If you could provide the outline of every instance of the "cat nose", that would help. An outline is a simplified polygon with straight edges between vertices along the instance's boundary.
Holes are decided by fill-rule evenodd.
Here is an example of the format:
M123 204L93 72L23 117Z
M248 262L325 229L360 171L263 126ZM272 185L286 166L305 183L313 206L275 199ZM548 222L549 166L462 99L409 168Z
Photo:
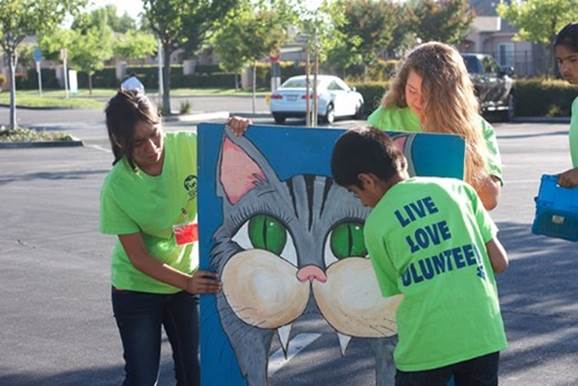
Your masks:
M313 265L309 265L300 269L297 273L297 277L300 282L311 281L316 280L324 284L327 280L327 275L318 267Z

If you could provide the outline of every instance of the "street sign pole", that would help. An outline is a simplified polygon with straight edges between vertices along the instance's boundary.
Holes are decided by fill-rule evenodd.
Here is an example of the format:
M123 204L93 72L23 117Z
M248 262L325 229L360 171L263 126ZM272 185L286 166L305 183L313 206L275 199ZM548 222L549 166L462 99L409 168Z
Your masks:
M42 83L41 66L41 62L40 61L36 61L36 68L38 76L38 83L39 91L39 95L42 96Z
M41 97L42 93L42 82L41 65L42 55L41 50L37 47L36 47L33 54L36 65L38 80L39 94Z
M61 57L63 61L64 82L65 94L65 98L69 98L68 76L67 63L67 50L68 49L64 48L61 51Z

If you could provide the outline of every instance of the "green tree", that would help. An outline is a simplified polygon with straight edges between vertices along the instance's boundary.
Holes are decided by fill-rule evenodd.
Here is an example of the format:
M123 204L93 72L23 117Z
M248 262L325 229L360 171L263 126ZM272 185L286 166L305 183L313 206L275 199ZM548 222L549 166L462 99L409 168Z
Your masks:
M113 54L113 31L108 22L108 9L105 7L93 11L89 13L84 13L78 16L73 22L72 29L75 34L70 51L70 57L72 66L88 74L89 94L92 95L92 77L94 73L104 67L104 62L112 58Z
M10 89L10 128L13 129L16 123L15 67L16 63L17 49L25 37L29 35L38 35L45 34L55 29L63 20L68 13L74 12L84 5L84 1L80 0L0 0L0 46L8 58L9 67Z
M342 44L344 38L338 28L344 21L343 4L327 0L323 0L318 7L312 8L310 4L305 0L301 0L299 4L299 22L302 38L305 39L307 52L306 67L307 80L306 85L306 95L310 95L309 91L310 85L309 79L310 69L309 57L312 52L314 66L313 73L312 91L315 96L317 93L317 84L316 79L319 72L319 63L325 61L330 53ZM311 110L309 102L306 105L306 120L308 125L315 126L317 121L318 104L318 99L313 97L313 105Z
M338 52L342 55L349 51L349 63L354 64L362 64L364 68L364 77L366 77L368 66L374 64L380 54L389 44L392 40L394 31L397 25L398 5L389 0L379 0L375 1L359 0L339 0L343 8L344 18L344 22L336 28L341 34L343 43Z
M107 22L113 31L117 33L125 33L131 30L137 29L137 25L136 21L125 12L123 15L118 16L118 11L115 5L108 5L104 7L107 17Z
M191 53L196 52L204 40L207 32L215 23L226 15L227 11L237 4L238 0L143 0L144 12L148 27L153 31L161 43L163 54L163 111L170 114L170 73L171 55L176 49L183 48Z
M553 51L553 42L557 33L562 27L571 22L578 20L578 7L575 0L527 0L523 2L512 2L509 4L501 3L498 7L498 14L519 30L513 39L520 40L524 40L535 43L541 44L547 47L551 57L549 74L554 74L555 70L555 65Z
M229 11L227 15L219 25L211 40L221 61L221 66L237 73L250 62L253 66L253 111L255 107L256 79L256 65L257 61L277 50L283 45L287 38L287 29L296 16L284 0L257 1L245 1L239 6Z
M116 57L129 60L132 59L140 59L153 54L157 49L157 42L155 36L152 34L144 31L130 30L125 33L116 35L113 47L114 55Z
M397 22L392 33L392 38L386 48L386 56L392 58L400 58L406 50L415 45L417 36L416 35L416 27L418 23L417 17L414 12L413 8L410 4L404 3L396 3L394 4Z
M419 0L414 3L413 11L417 19L416 20L415 30L417 37L424 41L429 41L433 40L451 44L458 44L464 39L468 32L474 17L474 11L469 5L468 0L448 0L444 1L428 0Z

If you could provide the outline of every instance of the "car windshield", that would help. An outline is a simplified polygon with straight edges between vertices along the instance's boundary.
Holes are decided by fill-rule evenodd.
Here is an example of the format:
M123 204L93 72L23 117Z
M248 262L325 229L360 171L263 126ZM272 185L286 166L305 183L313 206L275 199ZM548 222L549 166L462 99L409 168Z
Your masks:
M481 68L479 60L476 57L472 56L463 56L464 61L468 72L471 73L481 73Z
M306 86L306 82L305 78L299 78L297 79L289 79L279 88L305 88ZM313 79L311 76L310 81L310 87L314 86L313 85ZM318 78L317 85L318 86L319 86L321 82Z

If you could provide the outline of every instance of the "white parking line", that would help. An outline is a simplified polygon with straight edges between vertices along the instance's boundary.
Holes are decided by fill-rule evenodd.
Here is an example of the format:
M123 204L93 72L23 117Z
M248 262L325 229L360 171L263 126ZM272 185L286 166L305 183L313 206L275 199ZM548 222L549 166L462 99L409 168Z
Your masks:
M293 358L299 352L319 338L322 335L318 333L301 333L296 336L290 341L286 359L282 347L270 356L268 366L268 375L271 376L279 370Z

